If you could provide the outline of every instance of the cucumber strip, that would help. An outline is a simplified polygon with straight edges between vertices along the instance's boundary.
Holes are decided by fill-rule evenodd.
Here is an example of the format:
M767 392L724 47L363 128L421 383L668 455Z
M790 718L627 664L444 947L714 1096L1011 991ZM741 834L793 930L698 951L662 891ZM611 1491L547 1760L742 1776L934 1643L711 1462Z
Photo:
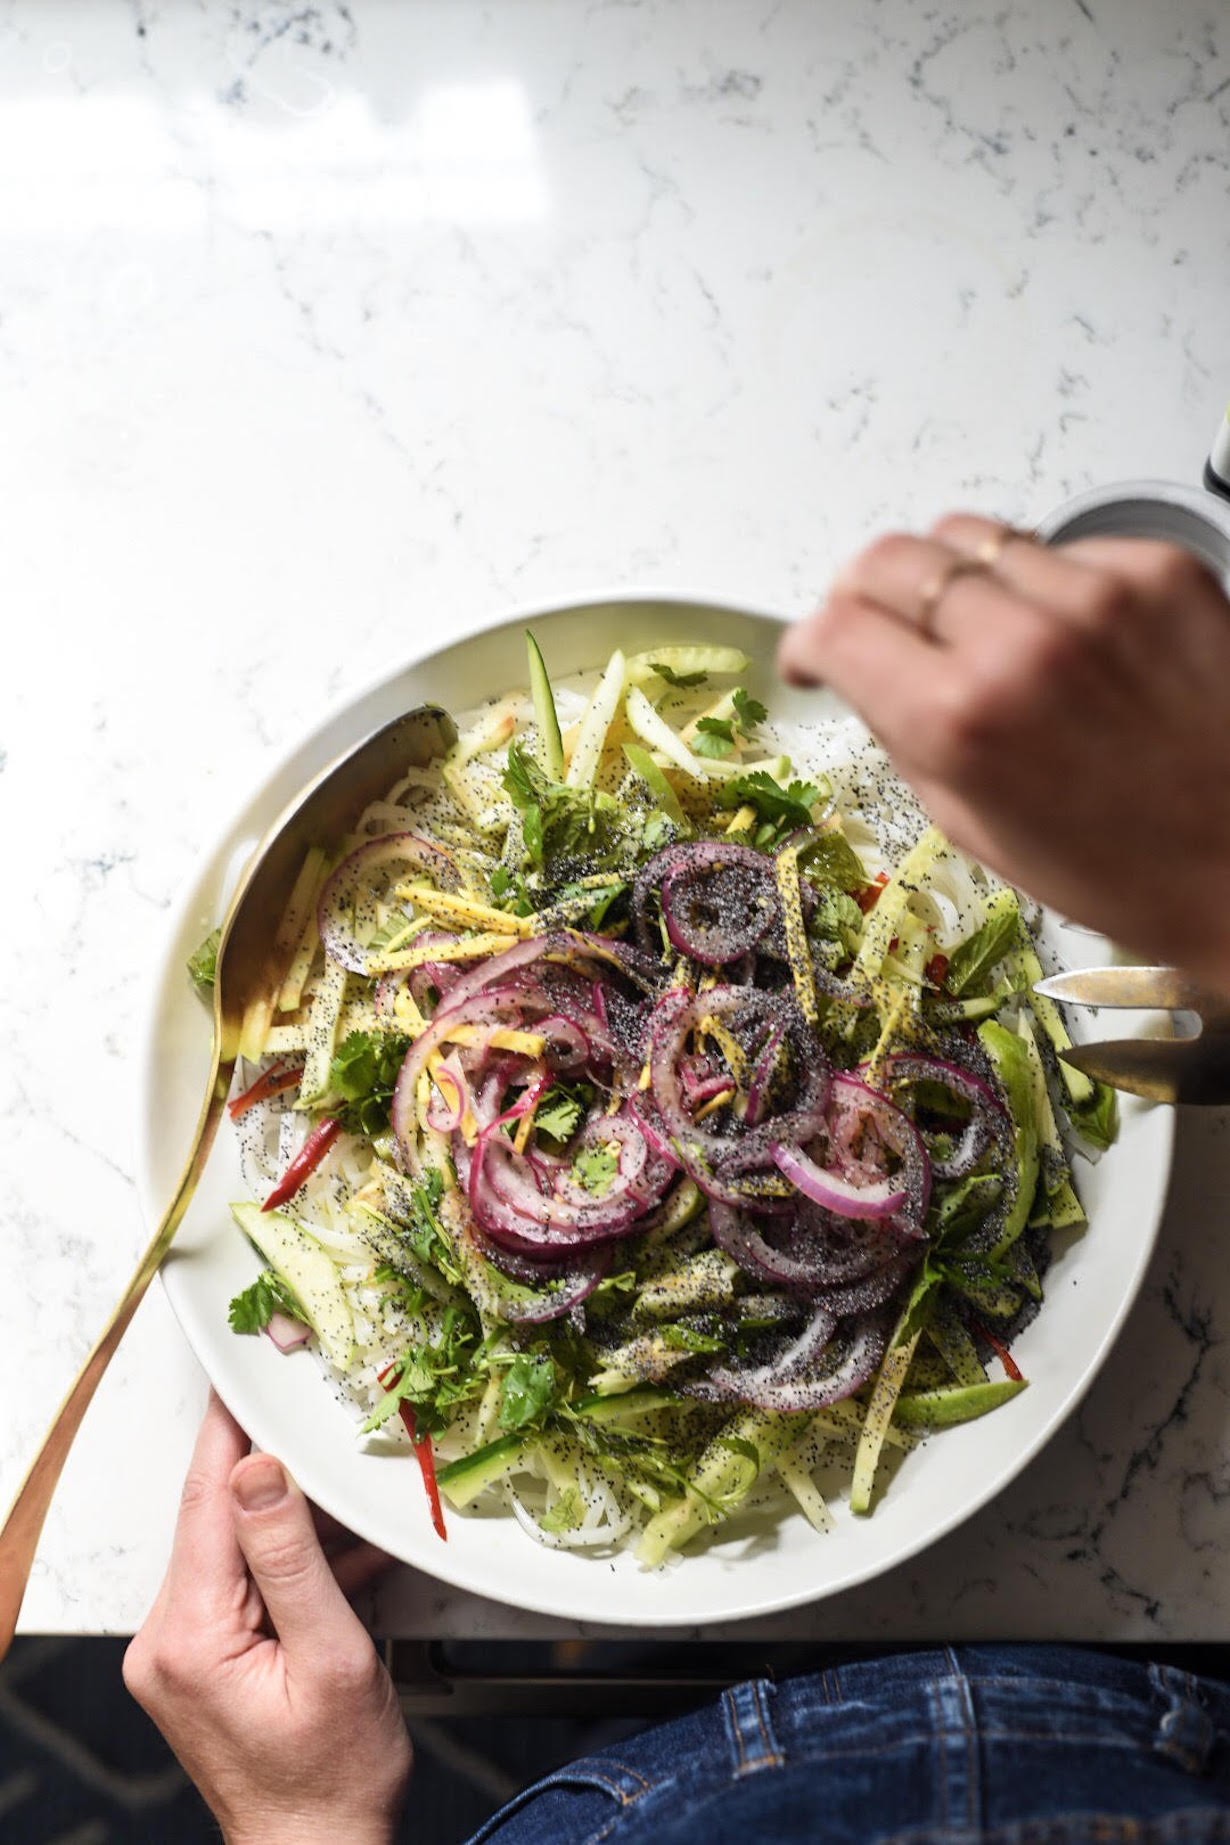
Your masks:
M1000 1256L1009 1248L1026 1226L1033 1203L1038 1174L1038 1138L1034 1099L1034 1087L1026 1045L1020 1036L994 1021L987 1021L978 1027L978 1039L991 1059L1010 1112L1013 1132L1016 1190L995 1244L985 1253L990 1257Z
M733 1301L740 1271L736 1263L719 1248L704 1249L683 1263L655 1277L638 1291L634 1312L656 1320L671 1319L685 1313L725 1308Z
M779 1458L776 1464L777 1472L798 1504L804 1515L816 1531L824 1534L834 1529L834 1521L810 1471L798 1461L793 1452Z
M801 1011L812 1025L819 1024L819 1012L813 963L804 920L798 862L799 846L786 846L776 857L775 874L782 905L782 913L786 943L795 989Z
M852 1512L861 1515L869 1514L879 1460L889 1425L921 1334L921 1328L903 1345L891 1344L878 1373L866 1414L855 1460L849 1503Z
M668 1503L646 1526L637 1554L642 1567L656 1567L670 1551L680 1548L709 1524L722 1522L746 1497L762 1471L798 1439L799 1419L760 1411L747 1411L735 1417L710 1441L689 1475L687 1494Z
M295 952L301 940L310 916L314 913L316 892L322 881L321 873L326 863L326 854L322 848L314 846L308 850L289 897L274 939L274 959L280 965Z
M953 856L953 849L940 831L933 826L927 828L904 858L883 888L868 917L860 946L851 970L851 979L868 985L881 974L893 937L899 935L911 898L919 886L927 883L932 873Z
M655 801L677 827L691 831L690 825L676 793L665 774L642 744L624 742L623 747L624 755L634 773L645 784Z
M1048 1217L1051 1227L1065 1227L1085 1222L1086 1217L1074 1188L1070 1163L1058 1129L1047 1083L1045 1069L1031 1019L1023 1011L1018 1018L1017 1030L1025 1047L1032 1078L1042 1172L1048 1206Z
M856 1442L862 1431L865 1420L865 1406L855 1399L844 1399L813 1413L809 1428L830 1438L846 1443ZM890 1425L885 1431L884 1440L885 1446L906 1452L915 1445L914 1438Z
M606 667L582 719L565 779L566 786L585 789L594 785L607 733L618 709L624 690L626 663L622 650L616 649Z
M301 1004L303 991L316 956L320 941L317 920L317 904L325 883L339 860L323 854L315 882L310 894L306 918L298 943L295 948L278 997L277 1010L281 1012L296 1011Z
M538 734L538 759L545 774L556 784L564 780L564 754L554 695L541 651L533 634L527 631L526 635L530 688Z
M664 665L678 677L687 677L699 673L721 676L736 676L744 672L750 663L750 657L740 650L726 646L698 644L678 644L666 646L632 655L628 662L630 683L640 685L655 676L658 663Z
M1026 1388L1028 1380L1006 1378L965 1385L960 1384L929 1390L905 1393L898 1398L894 1411L894 1419L905 1426L913 1428L934 1428L952 1426L975 1419L996 1409Z
M328 1360L340 1371L346 1371L354 1360L355 1345L353 1319L337 1266L317 1238L286 1213L265 1212L253 1201L233 1203L230 1208L237 1223L296 1297Z
M455 1509L463 1510L488 1487L501 1479L518 1465L527 1445L525 1438L514 1433L502 1437L438 1470L436 1476L437 1485Z
M652 1385L641 1385L618 1395L608 1396L591 1393L576 1400L571 1406L572 1412L592 1422L606 1424L628 1420L664 1409L694 1407L675 1393Z
M986 1381L986 1373L972 1336L950 1304L944 1303L935 1312L926 1329L927 1336L946 1363L954 1380L961 1385L972 1385Z
M335 962L328 959L312 1002L305 1033L308 1050L298 1094L298 1106L310 1106L326 1092L347 981L347 970Z
M658 712L640 688L634 686L628 690L625 708L629 725L640 739L694 779L702 783L725 779L747 772L752 765L699 757L692 752L670 725Z

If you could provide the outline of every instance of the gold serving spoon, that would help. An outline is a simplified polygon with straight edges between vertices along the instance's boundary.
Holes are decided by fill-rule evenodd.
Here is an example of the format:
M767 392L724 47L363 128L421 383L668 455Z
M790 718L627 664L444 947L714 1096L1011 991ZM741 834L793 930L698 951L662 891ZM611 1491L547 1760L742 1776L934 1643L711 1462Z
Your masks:
M249 1008L273 1001L286 971L273 937L309 848L333 846L349 831L364 806L387 792L409 766L424 766L449 748L457 736L450 717L439 708L423 706L395 719L315 777L284 811L256 847L241 876L221 928L213 993L213 1037L207 1089L189 1153L171 1200L122 1295L63 1400L20 1487L0 1531L0 1660L11 1643L45 1517L66 1459L92 1397L147 1288L167 1252L191 1200L212 1145L231 1083Z

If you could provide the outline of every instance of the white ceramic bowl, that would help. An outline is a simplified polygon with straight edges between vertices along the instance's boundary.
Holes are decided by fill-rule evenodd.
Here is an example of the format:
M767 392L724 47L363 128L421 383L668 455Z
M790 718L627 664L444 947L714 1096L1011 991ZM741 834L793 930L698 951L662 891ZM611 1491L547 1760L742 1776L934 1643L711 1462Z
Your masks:
M650 1628L697 1625L760 1615L837 1593L893 1567L968 1517L1018 1474L1076 1405L1109 1350L1140 1285L1161 1214L1171 1153L1172 1113L1126 1101L1121 1138L1111 1154L1079 1175L1090 1218L1088 1232L1056 1254L1043 1311L1016 1347L1031 1387L991 1417L935 1437L907 1458L869 1519L854 1519L838 1498L835 1531L821 1538L797 1515L777 1524L732 1528L666 1572L644 1573L629 1554L603 1560L540 1548L507 1517L449 1517L449 1541L441 1544L429 1528L418 1470L408 1457L364 1453L351 1420L308 1354L281 1358L266 1339L237 1337L227 1327L227 1303L254 1273L252 1253L231 1222L226 1201L244 1194L226 1124L162 1276L167 1295L191 1345L222 1397L259 1445L280 1454L312 1498L359 1533L432 1575L484 1595L557 1616ZM186 957L221 914L230 879L249 846L312 773L393 715L426 699L457 710L524 682L523 628L529 620L556 675L600 666L616 643L630 649L698 639L741 646L754 658L748 681L784 720L840 711L828 696L783 688L773 678L773 659L782 624L744 609L649 594L622 594L545 611L520 611L485 633L412 661L333 713L288 755L226 829L173 915L145 1041L139 1177L143 1205L152 1222L171 1192L201 1100L210 1025L183 972ZM1070 966L1104 958L1105 943L1061 929L1057 945Z

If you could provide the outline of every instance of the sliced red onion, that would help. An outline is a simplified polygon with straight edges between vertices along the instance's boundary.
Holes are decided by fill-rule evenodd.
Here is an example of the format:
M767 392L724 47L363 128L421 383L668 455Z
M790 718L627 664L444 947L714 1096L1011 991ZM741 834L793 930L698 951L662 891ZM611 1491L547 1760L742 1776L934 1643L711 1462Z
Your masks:
M759 1228L750 1213L710 1200L709 1217L714 1240L746 1273L809 1293L857 1284L901 1254L903 1236L895 1226L841 1220L807 1205L789 1224L770 1221Z
M750 1073L747 1089L744 1119L749 1127L757 1126L762 1117L778 1056L786 1035L785 1020L779 1020L772 1027Z
M706 839L681 848L661 877L660 900L668 935L675 948L708 966L719 966L738 959L755 946L778 915L780 903L769 860L750 848Z
M377 899L399 881L424 873L447 890L455 888L458 881L453 858L440 847L409 833L394 833L367 841L346 857L327 880L318 900L317 918L322 943L329 958L352 971L366 974L372 951L362 945L357 937L363 925L375 925Z
M848 1217L882 1219L890 1217L906 1204L909 1193L896 1179L883 1178L858 1185L849 1182L833 1171L821 1167L798 1147L779 1144L774 1149L775 1164L800 1191L827 1210Z
M944 1180L964 1177L973 1167L992 1140L1002 1149L1006 1148L1011 1134L1010 1117L991 1087L978 1076L953 1061L907 1051L888 1058L885 1068L890 1081L909 1083L929 1081L968 1102L971 1108L971 1118L953 1152L945 1158L930 1156L933 1175Z
M598 1245L574 1254L567 1263L535 1262L494 1242L476 1222L469 1222L463 1232L479 1255L502 1275L531 1291L526 1298L500 1292L495 1304L499 1317L510 1323L538 1324L561 1318L588 1299L610 1268L611 1252L608 1245Z
M779 1340L777 1354L766 1363L738 1368L730 1364L712 1366L707 1376L680 1385L687 1393L712 1400L741 1401L758 1407L787 1413L820 1408L850 1396L871 1376L882 1356L887 1340L886 1322L878 1316L868 1315L832 1336L833 1319L824 1306L818 1306L801 1335ZM827 1325L830 1337L818 1343Z
M305 1344L311 1335L311 1329L299 1319L278 1310L273 1313L263 1329L279 1351L285 1353Z
M437 1132L450 1133L460 1125L469 1099L469 1090L466 1077L457 1058L453 1056L442 1061L432 1074L433 1093L429 1100L426 1113L428 1124Z

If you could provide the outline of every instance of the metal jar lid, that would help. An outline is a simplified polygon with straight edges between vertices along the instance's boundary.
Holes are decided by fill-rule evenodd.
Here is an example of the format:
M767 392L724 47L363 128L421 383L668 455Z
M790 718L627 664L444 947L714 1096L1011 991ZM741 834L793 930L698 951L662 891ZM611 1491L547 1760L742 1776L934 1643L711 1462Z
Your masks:
M1089 491L1066 502L1038 523L1038 535L1052 545L1090 536L1129 536L1163 540L1183 546L1215 573L1230 594L1230 504L1224 505L1211 495L1164 481L1131 481Z

